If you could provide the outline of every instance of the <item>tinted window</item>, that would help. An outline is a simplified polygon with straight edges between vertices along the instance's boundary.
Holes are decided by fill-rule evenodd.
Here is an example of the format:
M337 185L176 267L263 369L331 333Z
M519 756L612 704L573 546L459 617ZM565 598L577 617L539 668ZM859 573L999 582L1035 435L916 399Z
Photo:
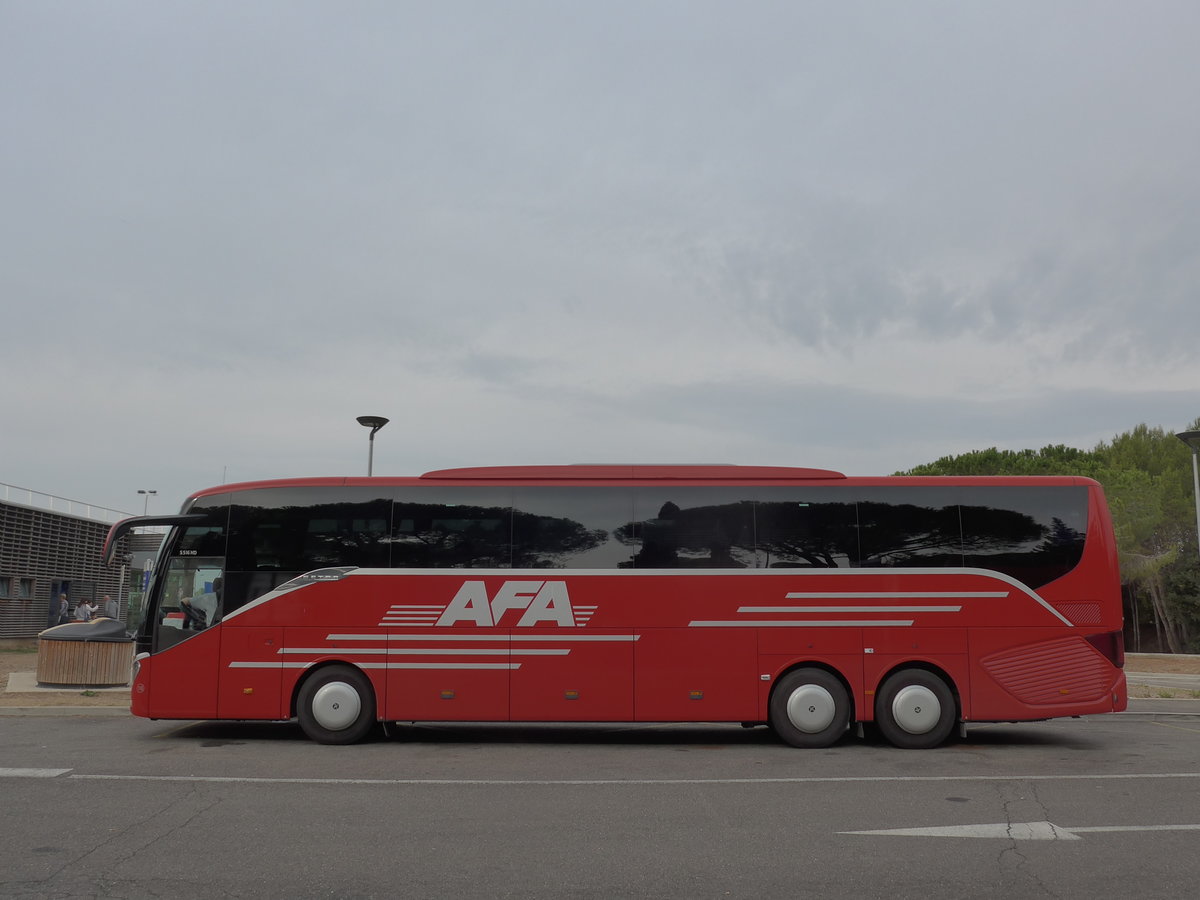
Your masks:
M856 504L847 498L845 489L829 488L757 488L752 490L756 499L755 518L757 565L763 568L831 568L857 565L859 554Z
M966 566L996 569L1035 588L1063 575L1078 563L1083 551L1087 517L1087 487L917 487L678 487L661 485L636 487L397 487L394 501L373 487L283 488L239 493L229 513L226 606L229 610L300 572L323 567L494 568L789 568ZM194 557L222 555L226 497L212 498L211 521L187 527L176 549Z
M218 496L203 498L186 511L191 514L202 514L206 517L182 527L176 532L175 543L171 555L178 555L224 557L226 553L225 537L229 510L228 506L230 494L223 494Z
M390 501L375 488L314 487L301 489L266 489L237 494L230 515L229 570L300 572L332 566L382 567L388 565Z
M860 564L865 567L901 567L963 566L963 553L957 489L949 487L880 487L852 491L858 502Z
M392 566L405 568L507 568L511 562L512 490L500 487L415 487L399 489L393 512L392 537Z
M754 505L746 496L746 489L719 487L655 487L637 488L635 492L634 521L618 530L618 538L629 543L634 549L634 568L754 568Z
M1038 587L1061 576L1077 565L1081 558L1086 538L1087 508L1087 487L1038 487L962 488L962 513L965 565L1001 571L1032 587Z
M212 525L210 526L189 526L185 529L176 546L176 553L180 555L225 556L225 537L223 525Z
M605 487L531 487L515 489L513 519L513 566L522 568L533 567L587 569L610 569L631 567L635 543L617 536L618 531L629 524L633 515L632 489Z

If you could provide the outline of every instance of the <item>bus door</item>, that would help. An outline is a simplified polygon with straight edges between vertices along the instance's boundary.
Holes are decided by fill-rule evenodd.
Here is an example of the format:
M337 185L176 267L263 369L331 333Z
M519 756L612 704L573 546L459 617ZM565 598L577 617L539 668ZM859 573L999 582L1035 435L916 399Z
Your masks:
M183 555L170 558L165 571L159 574L159 597L152 628L152 655L149 663L153 668L149 706L151 718L157 715L173 718L208 718L216 716L220 630L211 628L220 616L224 566L224 557Z

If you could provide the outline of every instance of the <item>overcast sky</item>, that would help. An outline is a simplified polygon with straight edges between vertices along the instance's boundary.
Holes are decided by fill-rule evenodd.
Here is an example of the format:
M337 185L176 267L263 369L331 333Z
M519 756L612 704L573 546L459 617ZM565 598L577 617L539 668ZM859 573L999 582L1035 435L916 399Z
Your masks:
M451 466L583 462L710 462L809 466L880 475L971 449L1093 445L1143 422L1181 430L1200 414L1200 3L1183 2L654 2L45 2L0 0L0 373L0 482L140 513L139 489L157 490L150 512L174 511L189 492L229 480L366 473L368 432L354 418L369 413L392 419L375 440L375 473L409 475Z

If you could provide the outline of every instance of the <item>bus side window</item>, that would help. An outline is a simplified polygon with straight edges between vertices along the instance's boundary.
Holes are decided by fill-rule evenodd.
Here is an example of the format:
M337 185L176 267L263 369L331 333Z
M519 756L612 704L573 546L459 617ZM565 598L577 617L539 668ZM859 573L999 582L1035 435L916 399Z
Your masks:
M862 567L959 567L963 565L962 533L958 502L958 489L953 487L881 487L864 489L859 497L858 508L861 563Z
M978 488L965 488L962 512L966 565L1003 572L1035 589L1066 574L1080 562L1086 540L1088 496L1085 486Z
M511 488L425 487L399 490L392 512L391 547L391 566L397 568L511 568Z
M513 530L513 566L521 568L615 569L631 567L634 549L629 542L620 538L616 532L630 521L633 510L632 488L543 486L517 488L514 493Z
M230 514L229 570L234 571L288 572L297 573L335 566L386 567L390 561L389 523L392 501L378 489L371 488L322 488L298 492L285 488L248 491L239 496Z
M755 525L757 566L765 568L845 568L858 564L857 508L853 502L836 502L822 489L797 490L788 488L764 492L755 509Z
M746 489L723 487L646 487L635 490L635 517L629 532L640 545L634 559L635 568L710 568L729 569L754 567L754 503L746 497Z

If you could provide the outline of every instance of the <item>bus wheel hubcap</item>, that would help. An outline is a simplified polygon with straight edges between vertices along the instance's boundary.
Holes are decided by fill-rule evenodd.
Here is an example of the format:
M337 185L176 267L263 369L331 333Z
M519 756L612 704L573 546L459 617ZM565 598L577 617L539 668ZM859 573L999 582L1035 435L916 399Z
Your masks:
M836 713L836 703L830 692L823 687L813 684L805 684L792 691L787 703L787 714L791 724L804 733L813 734L821 732L832 724Z
M319 725L328 730L335 731L347 728L356 720L361 710L361 701L357 691L351 686L343 682L331 682L322 686L315 692L312 702L312 715Z
M941 705L935 693L926 687L918 685L909 685L901 689L896 695L892 703L892 715L897 725L909 734L925 734L932 730L941 718Z

